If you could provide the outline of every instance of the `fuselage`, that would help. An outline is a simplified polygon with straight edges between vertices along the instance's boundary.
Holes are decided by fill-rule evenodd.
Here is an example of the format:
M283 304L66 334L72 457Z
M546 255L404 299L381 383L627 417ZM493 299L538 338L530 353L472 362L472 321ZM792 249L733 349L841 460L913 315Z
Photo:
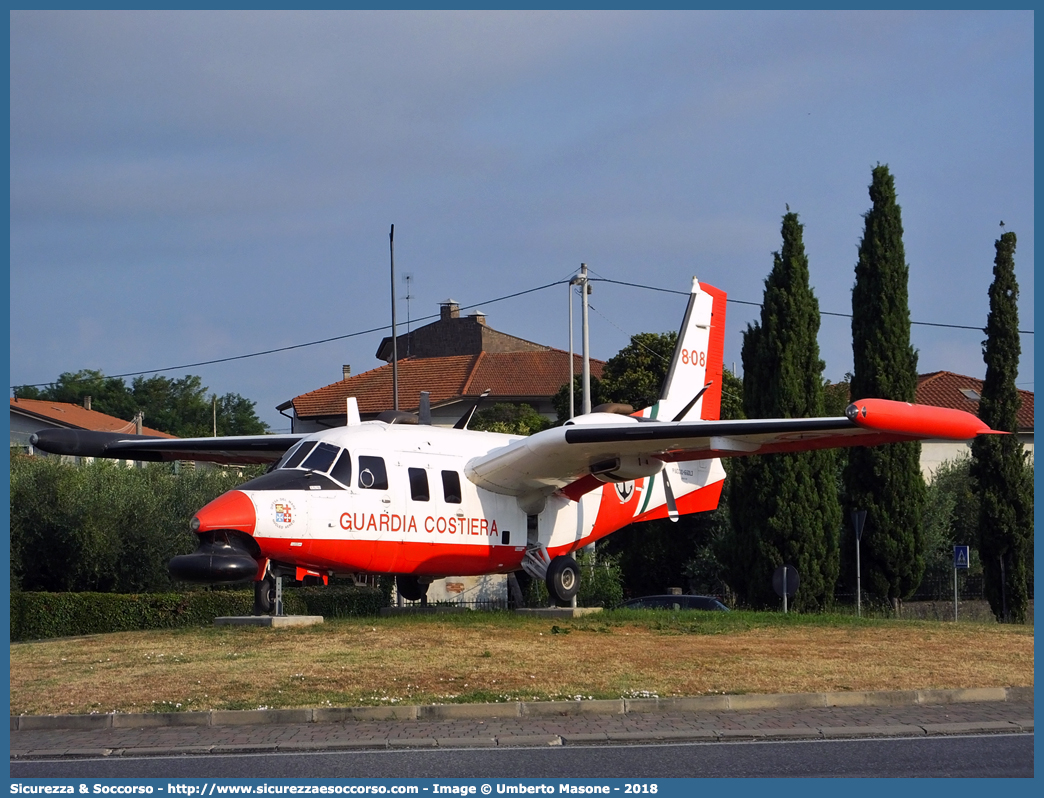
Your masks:
M527 548L544 546L552 557L573 551L631 523L666 515L662 488L656 490L659 474L625 482L607 483L572 500L561 491L550 492L538 510L524 509L516 496L481 488L467 478L467 462L519 440L515 435L369 422L313 434L289 451L271 471L218 498L198 512L192 526L198 534L228 533L252 538L260 575L268 562L297 569L297 576L349 573L396 573L434 576L506 573L519 570ZM724 473L715 459L667 465L687 487L678 501L682 513L716 508Z

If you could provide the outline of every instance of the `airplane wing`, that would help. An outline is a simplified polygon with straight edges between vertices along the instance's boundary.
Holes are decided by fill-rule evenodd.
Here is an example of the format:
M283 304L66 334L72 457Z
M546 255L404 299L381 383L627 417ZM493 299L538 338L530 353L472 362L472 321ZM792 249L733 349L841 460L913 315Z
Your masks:
M229 464L264 464L278 461L289 448L303 438L306 434L241 436L198 438L168 438L83 430L51 428L39 431L29 438L33 446L50 453L83 457L101 457L143 461L165 461L182 460L205 461Z
M928 439L965 440L993 431L974 415L961 411L869 398L849 405L843 418L725 420L721 421L669 422L597 413L577 418L575 424L543 431L468 461L465 472L470 481L493 492L518 496L561 489L573 499L595 486L589 480L577 481L600 474L638 474L653 461L671 462L787 452ZM660 467L654 462L645 475Z

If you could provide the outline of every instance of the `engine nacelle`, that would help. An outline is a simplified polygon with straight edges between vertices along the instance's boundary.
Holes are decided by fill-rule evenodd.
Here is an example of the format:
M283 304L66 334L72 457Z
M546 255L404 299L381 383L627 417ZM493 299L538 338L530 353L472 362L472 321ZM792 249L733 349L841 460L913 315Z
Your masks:
M599 462L591 465L591 474L601 482L612 483L621 483L652 476L661 472L665 465L663 461L655 458L643 456L627 456Z
M239 538L234 535L199 535L197 548L192 554L174 556L168 563L168 571L173 578L188 582L208 584L233 583L255 579L258 571L258 562Z

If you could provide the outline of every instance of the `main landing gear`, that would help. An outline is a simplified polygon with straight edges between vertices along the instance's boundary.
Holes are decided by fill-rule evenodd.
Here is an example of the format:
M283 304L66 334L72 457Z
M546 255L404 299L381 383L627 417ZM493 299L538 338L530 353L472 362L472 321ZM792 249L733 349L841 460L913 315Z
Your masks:
M572 606L573 601L579 589L580 581L580 571L575 559L568 555L561 555L551 558L545 546L532 546L526 552L522 561L523 572L536 579L544 579L550 598L557 606L566 607Z
M545 581L550 596L558 606L565 607L570 606L579 589L580 581L580 575L577 563L571 556L561 555L552 559L547 569Z

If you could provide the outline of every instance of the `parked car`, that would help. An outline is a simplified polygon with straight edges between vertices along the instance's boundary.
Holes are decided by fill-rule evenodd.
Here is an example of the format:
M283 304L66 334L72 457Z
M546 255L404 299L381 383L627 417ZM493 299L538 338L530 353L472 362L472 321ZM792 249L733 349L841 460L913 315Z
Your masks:
M618 609L656 609L729 611L728 607L712 596L666 594L664 595L652 595L630 599L617 606Z

